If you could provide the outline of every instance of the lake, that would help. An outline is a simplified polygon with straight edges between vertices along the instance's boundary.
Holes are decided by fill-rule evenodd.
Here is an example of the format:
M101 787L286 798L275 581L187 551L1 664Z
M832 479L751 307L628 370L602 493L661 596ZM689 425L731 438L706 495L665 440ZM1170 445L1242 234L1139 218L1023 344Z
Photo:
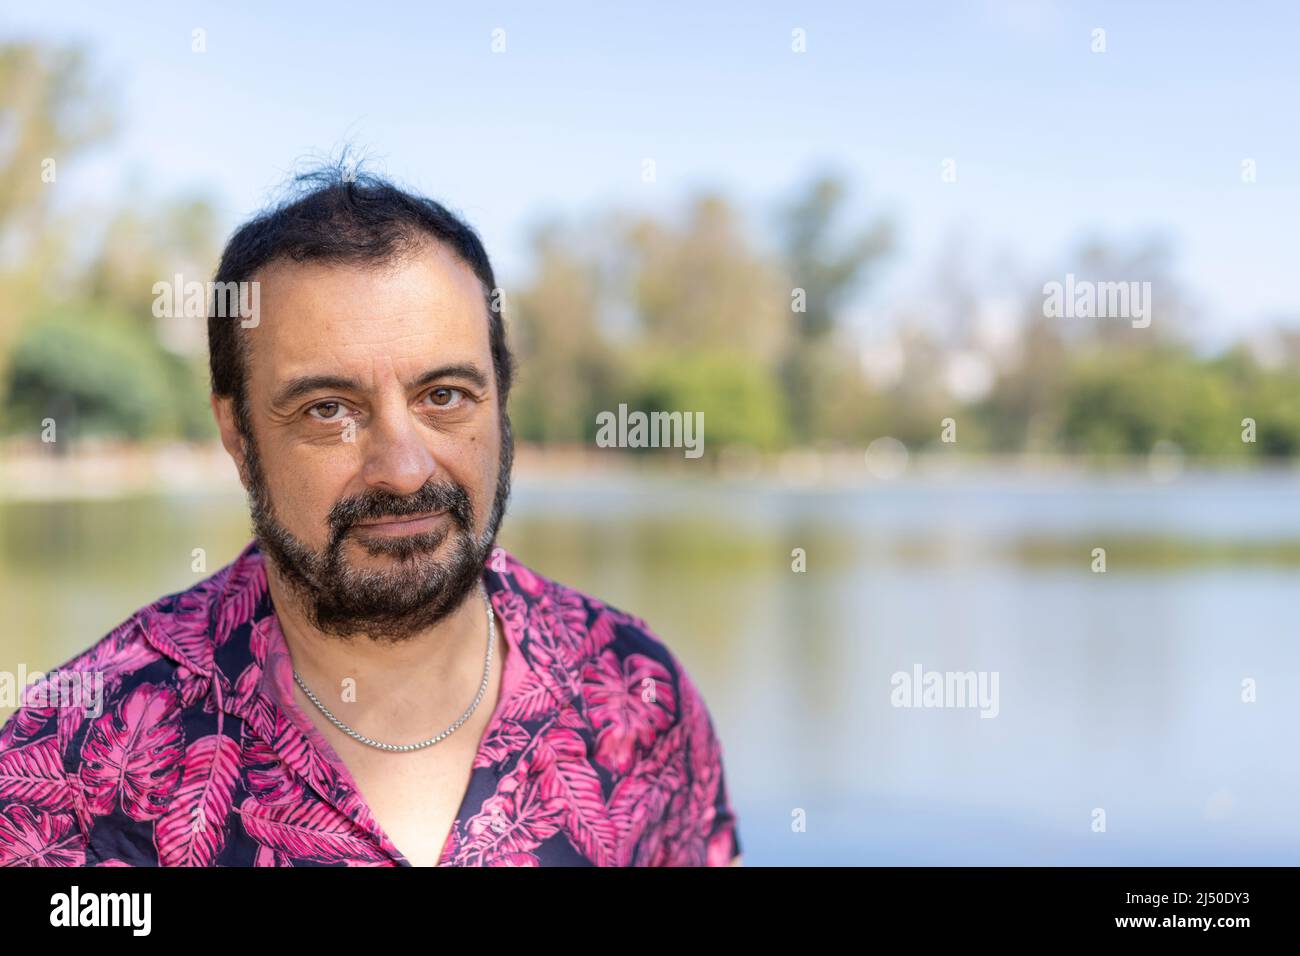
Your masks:
M682 660L705 696L723 745L725 771L748 864L1300 864L1300 771L1289 756L1300 720L1300 479L1295 472L1178 475L1163 481L1139 474L1029 476L1006 469L824 485L625 475L532 479L520 474L500 542L538 571L644 617ZM191 552L202 547L214 572L249 539L245 502L238 493L168 494L101 500L0 502L0 594L8 621L0 668L47 669L73 656L145 603L195 582ZM952 676L970 674L997 691L995 709L952 698ZM935 706L896 706L923 700L914 674L950 678Z

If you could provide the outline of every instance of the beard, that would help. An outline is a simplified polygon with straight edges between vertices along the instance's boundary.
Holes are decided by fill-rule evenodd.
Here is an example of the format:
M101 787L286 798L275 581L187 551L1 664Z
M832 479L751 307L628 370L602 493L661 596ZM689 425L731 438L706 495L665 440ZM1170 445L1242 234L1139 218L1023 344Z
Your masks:
M428 482L410 496L373 489L338 500L326 517L330 538L319 552L292 534L277 518L252 432L246 420L239 428L244 440L250 514L255 535L264 554L272 560L311 624L323 634L347 639L364 633L373 640L397 643L433 626L459 608L481 576L492 551L509 497L513 447L509 418L502 413L500 461L492 509L482 533L474 535L475 511L466 489L455 481ZM357 522L429 513L443 510L454 525L450 531L439 528L410 535L356 539L369 555L393 557L395 564L389 569L360 568L349 562L343 546ZM445 559L434 557L441 546L450 541Z

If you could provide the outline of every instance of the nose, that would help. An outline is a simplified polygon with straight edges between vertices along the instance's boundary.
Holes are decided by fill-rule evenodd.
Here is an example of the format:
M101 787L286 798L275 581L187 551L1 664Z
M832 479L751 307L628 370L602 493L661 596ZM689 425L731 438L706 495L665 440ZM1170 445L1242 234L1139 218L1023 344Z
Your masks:
M416 423L406 408L377 412L364 431L358 430L357 441L363 444L364 459L361 478L370 487L381 488L397 495L410 495L420 489L437 470L438 464L429 444L430 434Z

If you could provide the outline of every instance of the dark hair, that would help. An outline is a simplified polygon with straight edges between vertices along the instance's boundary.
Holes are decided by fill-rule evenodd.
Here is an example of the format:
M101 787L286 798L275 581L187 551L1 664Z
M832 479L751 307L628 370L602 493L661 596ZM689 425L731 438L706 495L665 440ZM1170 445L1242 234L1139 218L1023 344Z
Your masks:
M265 211L238 228L225 247L214 281L218 283L247 282L261 269L275 261L385 264L416 250L429 239L443 244L474 271L482 286L489 319L490 345L503 422L514 366L496 296L496 285L490 261L479 237L469 225L435 201L403 191L377 175L358 171L342 161L295 176L295 196ZM212 393L220 397L233 397L239 427L248 435L245 384L246 340L240 334L239 317L223 316L215 295L208 314L208 338Z

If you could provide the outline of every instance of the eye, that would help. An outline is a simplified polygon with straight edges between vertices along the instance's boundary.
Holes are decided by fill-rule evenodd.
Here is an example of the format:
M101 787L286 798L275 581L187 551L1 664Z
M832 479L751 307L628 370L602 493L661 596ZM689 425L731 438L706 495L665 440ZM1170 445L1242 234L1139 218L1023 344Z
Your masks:
M442 408L455 407L464 399L464 390L454 387L445 386L434 389L425 396L433 405Z
M337 401L327 401L315 404L308 409L308 415L320 421L327 422L339 421L346 415L340 414L346 411L346 406Z

